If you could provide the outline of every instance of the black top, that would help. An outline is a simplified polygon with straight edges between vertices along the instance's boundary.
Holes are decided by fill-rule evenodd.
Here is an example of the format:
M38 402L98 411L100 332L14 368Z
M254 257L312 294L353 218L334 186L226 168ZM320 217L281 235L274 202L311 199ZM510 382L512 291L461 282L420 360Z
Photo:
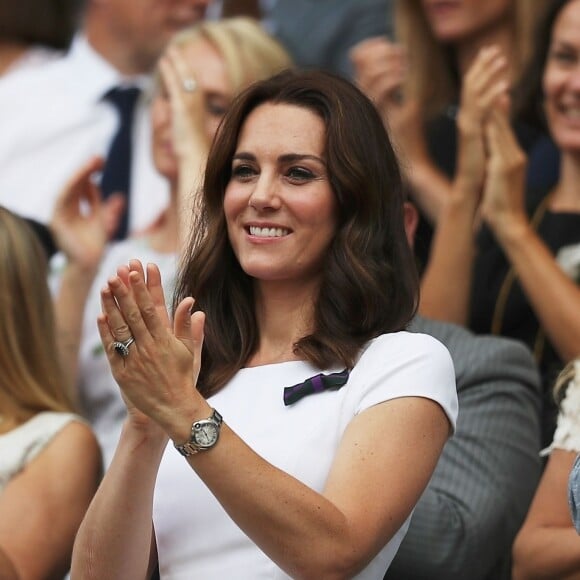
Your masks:
M527 173L526 180L529 187L534 188L545 187L547 191L557 182L559 169L559 157L557 149L549 137L532 127L523 123L519 122L513 124L513 128L520 145L528 157ZM457 106L449 106L445 112L429 121L425 128L425 132L429 154L436 167L446 175L449 179L453 179L456 171L456 161L458 136L456 120ZM433 232L431 225L425 217L421 215L415 239L415 253L422 268L427 264Z
M531 307L517 278L510 284L505 304L500 317L497 310L497 299L509 270L509 263L491 231L484 225L476 238L477 253L474 265L468 328L479 334L492 333L492 322L496 316L501 322L498 334L521 340L529 346L536 356L543 382L545 407L543 430L544 444L550 444L555 426L556 408L552 395L554 381L564 364L547 338L540 332L538 319ZM556 213L546 210L537 228L538 234L556 257L561 248L580 244L580 213ZM528 191L528 213L531 217L547 194L545 190Z

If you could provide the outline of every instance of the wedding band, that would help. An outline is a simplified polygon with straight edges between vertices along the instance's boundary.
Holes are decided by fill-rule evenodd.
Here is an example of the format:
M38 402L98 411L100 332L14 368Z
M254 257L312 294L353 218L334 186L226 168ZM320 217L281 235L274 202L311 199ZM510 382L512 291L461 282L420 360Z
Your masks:
M197 82L192 78L184 78L182 82L183 89L185 92L192 93L196 91L197 87Z
M115 350L118 354L124 358L129 355L129 346L136 340L132 336L125 341L114 341L113 346Z

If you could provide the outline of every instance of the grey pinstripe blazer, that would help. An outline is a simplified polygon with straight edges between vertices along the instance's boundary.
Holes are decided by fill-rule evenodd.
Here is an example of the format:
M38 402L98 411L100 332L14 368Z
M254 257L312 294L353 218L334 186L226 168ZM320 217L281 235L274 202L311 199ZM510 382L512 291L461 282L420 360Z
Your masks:
M462 327L418 318L412 324L411 330L432 335L448 347L455 365L459 404L459 415L456 433L447 443L431 481L416 507L408 533L385 578L389 580L462 580L497 579L509 577L509 559L514 538L524 519L541 474L540 450L540 381L532 358L525 345L504 338L474 335Z

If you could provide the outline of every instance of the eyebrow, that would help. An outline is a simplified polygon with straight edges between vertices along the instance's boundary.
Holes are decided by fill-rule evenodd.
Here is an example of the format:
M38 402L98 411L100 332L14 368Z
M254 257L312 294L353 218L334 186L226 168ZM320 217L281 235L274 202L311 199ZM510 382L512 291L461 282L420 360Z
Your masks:
M552 44L552 48L563 49L569 50L572 51L576 51L577 49L575 45L571 42L564 39L559 39L555 38Z
M307 154L287 153L289 154L284 154L278 157L278 161L284 163L290 163L305 160L312 160L324 166L326 165L325 161L321 158L314 155ZM256 159L255 155L251 153L245 152L240 152L233 156L232 160L238 160L255 161Z

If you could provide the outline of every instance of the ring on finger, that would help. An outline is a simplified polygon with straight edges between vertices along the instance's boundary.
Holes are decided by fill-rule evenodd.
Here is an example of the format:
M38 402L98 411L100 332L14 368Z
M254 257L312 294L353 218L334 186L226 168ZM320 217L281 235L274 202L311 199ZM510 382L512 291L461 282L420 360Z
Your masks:
M129 355L129 347L134 341L135 343L135 339L132 335L131 337L124 341L114 341L113 346L117 354L124 358Z
M192 78L188 77L188 78L183 79L182 83L183 89L185 92L192 93L196 91L197 87L197 82Z

